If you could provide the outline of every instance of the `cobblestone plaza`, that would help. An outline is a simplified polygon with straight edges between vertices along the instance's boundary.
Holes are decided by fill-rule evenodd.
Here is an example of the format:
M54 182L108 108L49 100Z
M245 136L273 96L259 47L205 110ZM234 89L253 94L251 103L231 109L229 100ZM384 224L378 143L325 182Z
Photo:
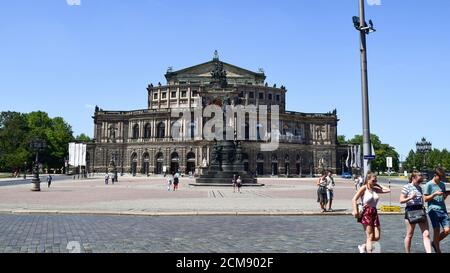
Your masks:
M168 191L164 178L122 177L119 183L106 185L100 177L83 180L75 180L62 176L57 176L51 188L42 187L42 193L31 193L29 181L0 181L0 253L68 253L68 243L74 242L79 243L81 253L177 253L181 252L230 253L357 253L356 246L364 240L363 228L351 215L351 198L355 192L352 180L336 179L335 199L333 203L334 212L322 214L317 203L315 179L263 179L264 187L244 187L242 193L234 193L232 187L190 187L188 178L182 178L179 192ZM402 253L405 228L402 214L392 215L381 214L382 231L381 252ZM381 197L381 205L398 205L398 198L402 184L391 184L392 192L391 201L388 194ZM414 252L423 252L420 235L416 230L412 248ZM445 240L442 245L443 252L450 251L449 246Z
M351 216L297 216L293 217L265 216L232 216L162 217L53 215L0 215L0 253L71 253L67 248L69 242L80 242L80 253L358 253L357 245L364 240L362 228ZM381 217L382 227L381 252L386 253L403 253L404 225L402 216L385 216ZM417 230L412 243L412 252L417 253L424 253L420 234ZM450 252L450 244L443 240L442 247L443 252Z

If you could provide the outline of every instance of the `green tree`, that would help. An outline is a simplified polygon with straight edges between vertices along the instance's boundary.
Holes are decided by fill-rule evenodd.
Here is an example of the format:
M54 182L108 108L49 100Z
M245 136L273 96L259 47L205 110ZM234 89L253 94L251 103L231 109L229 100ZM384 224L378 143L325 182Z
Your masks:
M404 168L409 172L413 171L413 170L417 169L416 164L416 153L412 150L410 150L410 151L406 159L405 158Z
M68 155L68 143L73 141L73 134L71 126L65 122L63 118L59 117L56 117L51 120L51 128L46 130L47 139L51 148L49 151L49 155L50 157L48 162L50 167L54 167L57 168L63 166L64 160Z
M447 170L450 170L450 154L447 149L443 149L442 151L438 149L434 149L433 151L426 153L418 153L411 150L405 162L405 167L408 171L417 170L424 170L426 169L431 170L439 166L440 166Z
M346 136L344 135L338 135L337 139L338 145L344 145L348 143L346 139Z
M35 159L35 151L32 151L29 145L31 141L36 138L40 138L46 142L47 146L45 150L39 153L39 160L46 168L59 168L63 166L64 160L68 154L68 143L74 140L73 134L71 126L60 117L50 118L47 113L40 111L26 114L14 112L1 112L0 117L0 170L6 171L10 171L23 168L25 162L32 163Z
M446 170L450 171L450 154L448 150L447 149L443 149L442 152L442 165Z
M29 129L29 139L38 138L42 139L47 143L47 148L42 152L40 152L40 160L46 168L62 168L64 161L68 154L68 143L74 140L71 126L65 122L63 118L60 117L50 118L47 113L40 111L37 112L32 112L25 115L26 117Z
M28 150L28 133L29 129L25 115L17 112L2 112L0 115L0 170L9 171L20 169L24 166L24 162L28 161L30 157L30 153Z
M76 141L86 143L92 142L92 139L88 136L85 134L83 133L79 135L75 138Z
M432 169L438 166L444 167L442 165L443 162L442 153L441 151L437 149L433 149L433 150L425 155L426 157L425 163L427 168L430 169Z
M388 170L387 165L387 157L392 157L393 159L393 166L392 170L399 170L399 155L395 150L395 148L387 144L380 144L378 148L374 147L376 155L376 159L372 162L372 168L375 170L380 171L384 171Z
M28 161L30 154L28 150L28 138L27 134L29 130L26 118L23 114L15 112L2 112L0 115L0 169L4 171L11 171L21 169L24 167L24 163Z

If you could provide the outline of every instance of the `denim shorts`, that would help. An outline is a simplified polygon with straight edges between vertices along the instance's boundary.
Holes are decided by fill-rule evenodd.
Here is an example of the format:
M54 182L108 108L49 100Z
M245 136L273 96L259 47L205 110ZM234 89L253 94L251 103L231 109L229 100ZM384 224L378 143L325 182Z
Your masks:
M443 210L435 210L431 209L428 213L430 220L432 224L433 228L440 228L440 226L443 228L447 227L448 229L450 226L450 221L449 216L447 212Z
M334 199L334 194L332 190L330 191L331 190L327 190L327 198L329 201Z

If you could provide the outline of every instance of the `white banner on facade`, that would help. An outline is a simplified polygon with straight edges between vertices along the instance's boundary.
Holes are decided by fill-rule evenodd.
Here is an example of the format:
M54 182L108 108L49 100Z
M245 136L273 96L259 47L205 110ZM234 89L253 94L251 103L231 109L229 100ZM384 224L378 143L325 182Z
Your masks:
M75 153L74 157L75 159L73 167L74 166L79 166L78 162L79 164L80 152L80 148L79 144L75 144Z
M360 145L358 145L356 150L357 150L356 153L356 164L357 168L361 168L361 151L362 149Z
M353 168L357 167L355 165L355 153L354 149L355 151L355 146L353 145L350 147L351 151L351 162L350 166Z
M69 165L75 166L75 147L76 143L69 143Z
M350 151L350 147L348 147L347 155L346 162L346 167L348 168L350 167L349 163L350 165L350 155L351 157Z
M86 151L87 145L85 144L80 144L81 146L81 157L79 159L79 165L82 166L86 166Z
M86 152L87 146L86 144L70 143L69 144L69 165L74 166L86 166Z

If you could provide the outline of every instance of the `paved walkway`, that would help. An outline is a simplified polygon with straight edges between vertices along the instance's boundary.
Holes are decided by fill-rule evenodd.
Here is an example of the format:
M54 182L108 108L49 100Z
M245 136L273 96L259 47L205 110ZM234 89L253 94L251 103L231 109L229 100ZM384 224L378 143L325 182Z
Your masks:
M350 216L299 216L289 217L269 216L251 217L247 216L237 217L224 216L188 217L158 217L63 215L0 215L0 253L66 253L78 250L82 253L358 253L357 245L363 243L364 235L361 225ZM404 221L402 216L392 216L382 215L381 220L382 226L381 253L403 253ZM419 229L415 233L412 244L412 252L424 252ZM450 249L449 239L442 241L442 251L448 253Z
M279 215L320 214L319 206L316 200L316 179L259 179L266 187L244 187L241 193L233 192L233 187L191 187L192 179L182 178L180 186L180 190L176 192L167 191L167 185L164 178L157 178L121 177L119 183L106 185L101 177L84 180L76 180L62 176L55 179L51 188L47 188L46 182L41 184L42 192L30 192L31 184L27 182L23 184L0 182L0 212L7 213L28 213L32 212L43 213L87 213L143 215L245 215ZM333 204L334 214L351 214L351 199L355 191L352 180L336 179L335 199ZM392 185L391 205L399 205L398 201L401 185ZM390 194L381 196L381 204L390 205Z

